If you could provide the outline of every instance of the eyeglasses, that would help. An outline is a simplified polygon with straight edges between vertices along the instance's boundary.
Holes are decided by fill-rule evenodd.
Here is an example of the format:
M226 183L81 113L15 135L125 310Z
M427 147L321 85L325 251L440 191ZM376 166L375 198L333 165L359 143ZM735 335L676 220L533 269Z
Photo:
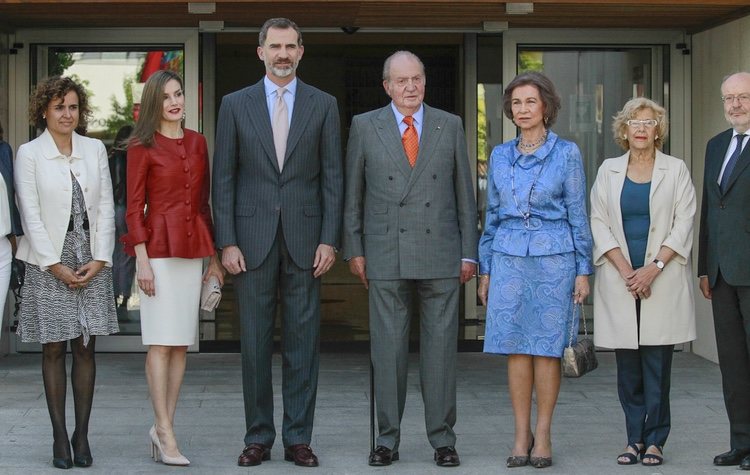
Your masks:
M658 121L654 119L650 119L642 120L631 119L626 121L627 125L632 128L638 128L642 126L649 128L654 128L658 123Z
M735 103L734 102L736 98L742 105L746 105L750 104L750 94L744 93L746 94L732 95L727 95L721 97L723 103L727 105Z

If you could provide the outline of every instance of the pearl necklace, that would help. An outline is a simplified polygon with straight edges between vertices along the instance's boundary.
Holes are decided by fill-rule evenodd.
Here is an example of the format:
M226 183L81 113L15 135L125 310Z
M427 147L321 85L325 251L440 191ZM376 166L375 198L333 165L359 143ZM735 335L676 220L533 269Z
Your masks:
M547 141L547 130L543 134L537 141L528 143L523 141L522 137L519 138L518 147L523 153L531 151L537 148Z

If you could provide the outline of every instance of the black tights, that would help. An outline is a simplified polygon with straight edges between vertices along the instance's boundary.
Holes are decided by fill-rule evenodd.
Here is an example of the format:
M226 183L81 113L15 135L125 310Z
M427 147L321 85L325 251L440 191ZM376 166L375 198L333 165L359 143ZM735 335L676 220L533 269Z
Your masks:
M53 453L55 458L70 458L70 447L66 428L65 405L67 387L66 360L67 341L43 344L43 354L42 370L46 399L52 425L54 442L53 447ZM92 404L96 369L94 356L95 344L95 336L91 336L87 346L83 346L83 337L70 340L73 359L71 376L73 391L75 414L75 429L72 441L75 454L91 456L87 437L89 420Z

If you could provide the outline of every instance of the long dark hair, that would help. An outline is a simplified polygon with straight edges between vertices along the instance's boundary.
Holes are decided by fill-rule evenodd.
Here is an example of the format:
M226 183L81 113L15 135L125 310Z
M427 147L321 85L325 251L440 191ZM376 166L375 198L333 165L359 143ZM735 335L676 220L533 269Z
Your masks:
M151 75L146 82L143 90L139 117L129 141L129 145L134 145L141 144L147 147L153 146L154 142L154 135L159 128L162 119L163 107L163 98L165 86L169 81L174 80L178 81L181 89L184 89L183 80L178 74L170 70L159 70Z

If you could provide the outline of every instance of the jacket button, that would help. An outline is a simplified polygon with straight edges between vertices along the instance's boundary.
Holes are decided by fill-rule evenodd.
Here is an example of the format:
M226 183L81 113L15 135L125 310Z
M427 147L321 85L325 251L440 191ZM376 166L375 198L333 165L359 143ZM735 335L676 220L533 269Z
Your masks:
M186 155L181 155L181 159L184 160L187 158Z
M184 186L185 189L189 189L190 188L190 184L186 183Z
M425 205L426 207L430 207L430 203L428 201Z
M406 230L403 228L401 228L400 231L402 233L404 233Z
M192 232L188 232L187 235L189 237L193 236L192 235Z
M431 177L433 177L433 179L437 179L437 175L435 174Z
M177 142L178 145L182 145L183 144L183 140L182 139L178 139Z
M400 208L401 207L403 207L406 205L404 204L406 203L403 202L399 203Z
M190 201L189 200L185 200L185 205L190 205Z
M393 176L389 176L388 178L389 180L393 180Z
M189 170L189 169L188 167L184 167L183 170L186 174Z
M428 228L426 231L427 234L430 234L431 232L432 231Z
M191 219L191 218L192 217L188 216L184 219L189 222Z

